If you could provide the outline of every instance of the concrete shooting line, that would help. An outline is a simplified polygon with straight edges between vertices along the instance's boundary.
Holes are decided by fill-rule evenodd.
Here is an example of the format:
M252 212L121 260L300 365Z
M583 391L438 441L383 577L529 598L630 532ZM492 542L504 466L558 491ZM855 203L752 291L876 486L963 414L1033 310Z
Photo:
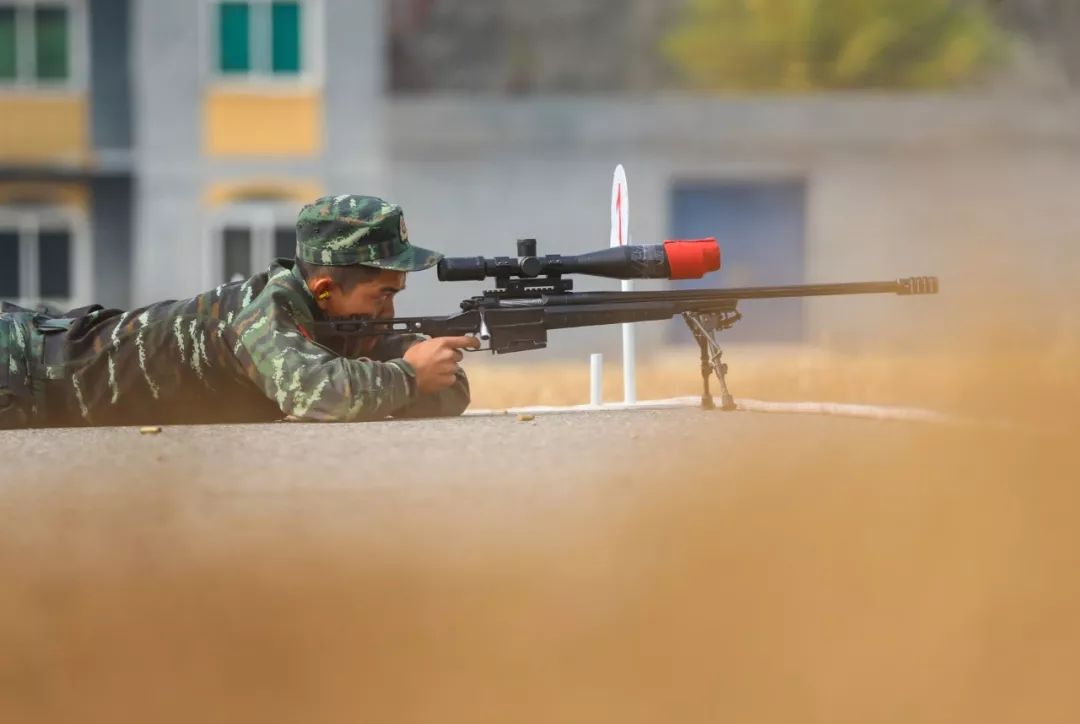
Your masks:
M736 400L738 411L747 412L836 416L876 420L939 423L961 423L965 420L937 411L914 407L888 406L827 402L774 402L740 398ZM611 403L596 405L511 407L504 410L480 409L465 411L465 416L497 416L523 414L532 415L561 414L605 411L678 409L699 407L701 398L696 396L644 401L629 403ZM709 414L723 415L731 413L716 411ZM719 406L720 398L714 398L715 403Z

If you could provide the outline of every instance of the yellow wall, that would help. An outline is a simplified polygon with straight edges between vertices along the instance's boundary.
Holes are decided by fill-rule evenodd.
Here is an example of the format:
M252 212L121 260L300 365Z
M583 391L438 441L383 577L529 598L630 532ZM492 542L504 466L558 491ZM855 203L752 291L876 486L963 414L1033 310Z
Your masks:
M12 182L0 182L0 206L6 206L33 203L77 208L85 211L88 207L89 201L88 190L84 184L71 182L10 181Z
M285 92L275 90L255 92L239 90L214 89L208 92L204 100L203 113L203 144L206 155L220 157L251 156L307 157L318 154L323 148L322 95L317 91L302 90Z
M30 163L37 162L83 162L89 157L88 116L87 100L83 94L48 96L13 93L0 93L0 160Z
M266 178L250 181L228 182L212 182L204 189L203 202L207 207L217 207L250 200L266 200L295 203L299 207L323 195L323 188L317 181Z

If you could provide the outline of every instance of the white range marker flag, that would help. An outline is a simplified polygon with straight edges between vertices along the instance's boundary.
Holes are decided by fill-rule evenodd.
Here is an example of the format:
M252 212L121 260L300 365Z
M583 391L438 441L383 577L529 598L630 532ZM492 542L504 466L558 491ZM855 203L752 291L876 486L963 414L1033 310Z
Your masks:
M610 247L630 245L629 216L629 200L626 174L623 166L620 164L615 168L612 189ZM636 403L635 331L634 324L622 323L624 403ZM633 280L622 280L621 288L623 292L633 291Z

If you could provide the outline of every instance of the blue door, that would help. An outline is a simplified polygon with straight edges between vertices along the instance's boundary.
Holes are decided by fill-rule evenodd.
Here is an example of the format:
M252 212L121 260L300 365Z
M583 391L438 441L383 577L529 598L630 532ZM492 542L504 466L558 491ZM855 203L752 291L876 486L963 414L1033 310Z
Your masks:
M676 182L671 193L671 238L693 238L716 237L721 247L722 269L699 280L673 282L673 287L683 289L803 283L805 273L805 184L801 181L770 181L764 182L720 181L714 182ZM800 342L803 338L803 305L800 299L742 301L739 306L744 318L734 328L723 333L720 339L742 342ZM672 341L688 343L693 340L680 319L672 327Z

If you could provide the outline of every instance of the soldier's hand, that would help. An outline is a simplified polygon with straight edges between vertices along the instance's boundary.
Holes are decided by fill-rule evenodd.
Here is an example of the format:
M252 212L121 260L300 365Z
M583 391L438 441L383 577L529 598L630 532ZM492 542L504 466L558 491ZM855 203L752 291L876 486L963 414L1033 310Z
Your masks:
M463 358L462 348L478 349L480 345L479 339L469 336L460 337L443 337L426 340L416 343L405 352L403 359L415 369L418 389L422 393L432 393L454 385L458 364Z

